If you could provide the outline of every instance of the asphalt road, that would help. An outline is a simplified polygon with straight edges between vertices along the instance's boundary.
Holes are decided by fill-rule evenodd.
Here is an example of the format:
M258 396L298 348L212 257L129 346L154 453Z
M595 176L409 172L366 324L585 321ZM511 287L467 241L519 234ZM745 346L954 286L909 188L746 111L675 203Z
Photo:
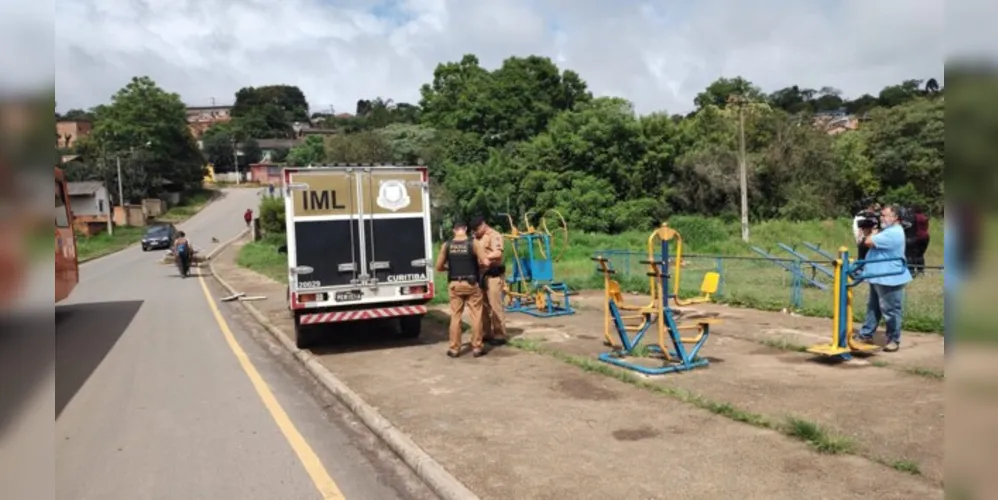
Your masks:
M82 265L80 283L68 300L56 307L56 494L59 499L86 500L307 499L336 498L381 500L431 497L424 486L339 405L320 393L267 338L229 307L217 308L231 334L219 322L197 278L180 279L175 267L157 264L163 252L142 252L140 248L134 248ZM180 227L202 253L242 231L244 209L259 206L257 190L233 189ZM214 283L208 286L216 299L223 293Z

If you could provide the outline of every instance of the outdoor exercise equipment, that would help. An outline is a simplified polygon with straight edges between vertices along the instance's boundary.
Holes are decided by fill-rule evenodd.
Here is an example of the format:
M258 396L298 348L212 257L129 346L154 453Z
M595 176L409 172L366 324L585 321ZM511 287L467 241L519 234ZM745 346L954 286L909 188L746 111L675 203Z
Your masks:
M819 271L831 278L831 271L824 267L812 262L794 249L782 243L778 243L779 247L793 256L793 260L775 256L760 248L755 246L751 247L754 252L764 257L771 262L789 272L793 277L795 284L795 289L801 284L824 291L828 289L828 285L820 281L815 274L815 271ZM801 267L805 265L810 265L812 268L812 276L806 276Z
M869 279L903 274L906 264L903 258L890 258L859 260L850 260L848 249L842 246L834 262L833 295L833 319L831 342L811 346L805 351L817 355L844 360L850 360L853 354L871 353L880 350L880 346L856 340L853 324L853 288ZM902 270L896 272L865 275L859 272L865 264L898 261L902 263Z
M618 282L611 277L616 273L608 260L602 256L593 257L604 277L605 286L604 307L604 338L611 346L611 351L599 355L601 361L648 375L657 375L680 371L685 371L708 365L708 360L697 355L709 336L711 320L699 320L694 323L680 325L676 323L674 310L667 304L670 296L678 302L678 286L674 294L669 293L669 279L675 279L677 283L680 278L681 238L678 232L664 224L648 237L647 259L640 262L648 266L648 271L651 299L647 305L624 305L622 292ZM654 326L658 334L655 345L647 345L648 352L664 360L664 366L656 367L643 366L625 359L635 355L645 335ZM715 291L720 277L714 272L707 272L701 285L702 297L685 302L705 302ZM669 274L669 242L676 240L676 259L675 277ZM688 338L680 335L681 330L697 329L697 336ZM611 334L611 324L620 342L619 346L614 345ZM641 319L641 324L628 326L627 320ZM662 252L656 257L656 246L660 246ZM632 313L625 316L622 311Z
M533 212L524 213L525 230L520 231L511 215L505 214L510 225L510 232L502 236L508 241L512 262L512 272L504 285L504 301L507 312L518 312L537 317L549 317L575 314L570 301L572 293L564 283L554 281L554 264L564 252L568 244L568 233L567 224L561 214L554 210L550 210L541 217L538 228L531 223L530 218ZM561 224L561 228L556 231L562 233L561 244L552 246L554 237L547 223L548 216L556 216Z

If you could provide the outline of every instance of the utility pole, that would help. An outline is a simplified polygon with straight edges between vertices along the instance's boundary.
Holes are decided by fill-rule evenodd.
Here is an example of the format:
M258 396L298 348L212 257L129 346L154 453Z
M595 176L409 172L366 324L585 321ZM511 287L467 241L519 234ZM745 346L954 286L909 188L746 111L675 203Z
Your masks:
M103 178L102 186L105 188L105 208L107 211L107 229L109 236L113 236L114 231L113 228L113 205L110 201L110 191L108 187L106 172L107 167L106 162L106 146L101 143L100 171Z
M237 143L235 138L233 135L232 140L233 156L235 172L236 172L236 184L239 185L240 183L240 174L239 170L237 148L236 150Z
M118 190L119 198L119 204L121 207L123 218L125 215L125 205L124 203L123 192L122 173L121 168L120 153L116 155L117 177Z
M741 229L742 238L745 243L749 242L750 233L749 230L748 207L746 149L745 138L745 122L744 111L745 99L743 95L729 96L728 102L738 105L739 123L739 159L740 181Z
M745 135L744 102L739 107L740 149L740 179L741 201L741 220L742 238L745 243L749 242L748 198L747 189L747 175L746 154Z

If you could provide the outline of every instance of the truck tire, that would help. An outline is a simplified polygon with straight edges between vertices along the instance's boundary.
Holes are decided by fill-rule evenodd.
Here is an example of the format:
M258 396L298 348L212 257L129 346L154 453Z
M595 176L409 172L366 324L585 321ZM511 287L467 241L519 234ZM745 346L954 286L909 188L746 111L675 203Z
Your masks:
M400 326L401 336L404 338L414 339L419 337L421 333L423 315L415 315L411 316L404 316L400 318Z
M295 312L294 319L294 330L295 338L294 338L296 347L300 349L307 349L313 344L314 338L314 327L300 324L300 315Z

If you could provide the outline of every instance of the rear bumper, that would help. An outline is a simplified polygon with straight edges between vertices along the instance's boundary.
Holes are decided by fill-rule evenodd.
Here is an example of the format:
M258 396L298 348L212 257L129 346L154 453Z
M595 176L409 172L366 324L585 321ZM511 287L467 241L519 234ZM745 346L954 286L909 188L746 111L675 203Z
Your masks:
M165 249L170 248L170 241L142 241L141 246L146 249Z
M429 309L426 305L397 305L393 306L384 306L361 309L308 312L299 313L298 320L299 324L306 325L372 320L388 319L408 316L425 315Z

